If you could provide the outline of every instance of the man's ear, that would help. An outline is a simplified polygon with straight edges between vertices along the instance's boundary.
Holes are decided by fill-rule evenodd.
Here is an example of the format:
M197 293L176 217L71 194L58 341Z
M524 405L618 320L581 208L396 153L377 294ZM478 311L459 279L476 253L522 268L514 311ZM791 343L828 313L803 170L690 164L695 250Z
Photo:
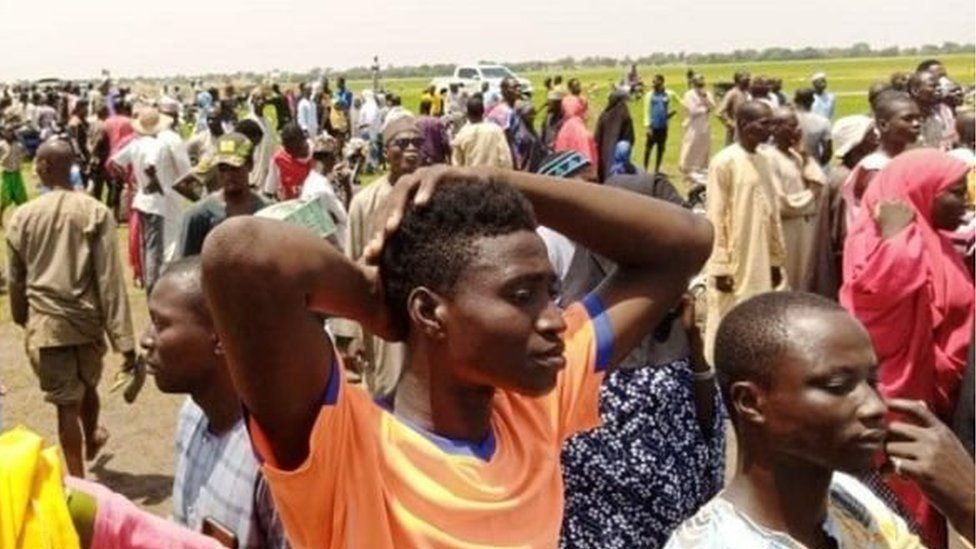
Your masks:
M429 339L442 339L446 336L444 301L442 297L430 289L421 286L414 289L407 298L407 309L411 322L417 326Z
M218 336L215 331L212 335L213 347L214 354L218 356L224 356L224 350L221 342Z
M732 384L729 391L731 405L735 411L735 415L740 422L759 425L763 424L768 420L765 416L766 390L756 383L751 381L740 381Z

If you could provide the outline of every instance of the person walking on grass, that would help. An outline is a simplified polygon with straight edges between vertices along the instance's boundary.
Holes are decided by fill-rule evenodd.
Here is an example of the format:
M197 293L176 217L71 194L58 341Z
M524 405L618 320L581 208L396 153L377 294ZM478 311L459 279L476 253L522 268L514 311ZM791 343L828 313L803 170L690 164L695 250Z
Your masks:
M87 194L73 191L70 172L76 155L67 140L54 139L41 146L36 157L36 169L41 182L51 190L20 208L14 213L6 234L11 314L14 322L24 328L29 359L47 401L57 406L59 439L70 475L84 477L84 461L93 459L108 440L109 433L98 424L100 405L97 388L102 372L105 349L103 333L107 333L115 351L124 354L124 372L134 369L136 360L131 316L118 249L115 220L109 209Z
M678 102L676 95L669 89L665 88L665 80L662 74L656 74L653 78L651 92L646 95L644 107L644 124L646 136L646 142L643 163L643 168L647 171L652 148L657 147L654 173L659 173L667 142L669 121L678 112L673 108L672 99L674 103Z

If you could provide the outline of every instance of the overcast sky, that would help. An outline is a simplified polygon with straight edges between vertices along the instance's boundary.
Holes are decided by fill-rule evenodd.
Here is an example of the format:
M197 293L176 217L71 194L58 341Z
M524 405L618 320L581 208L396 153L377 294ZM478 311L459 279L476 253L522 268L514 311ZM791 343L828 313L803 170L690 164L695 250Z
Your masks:
M96 76L103 67L120 76L187 74L236 71L299 70L329 66L339 68L369 64L375 53L384 65L471 61L479 59L522 60L594 55L637 56L655 51L729 51L737 48L846 46L862 40L876 46L975 41L976 2L972 0L549 0L409 0L131 0L3 0L4 29L0 34L0 77L2 81L50 76L77 78Z

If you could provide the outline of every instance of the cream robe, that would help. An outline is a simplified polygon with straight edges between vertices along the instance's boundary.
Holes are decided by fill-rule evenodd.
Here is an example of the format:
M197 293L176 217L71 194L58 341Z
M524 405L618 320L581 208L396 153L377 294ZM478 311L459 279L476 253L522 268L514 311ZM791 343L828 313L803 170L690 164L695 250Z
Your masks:
M768 157L778 201L786 251L785 274L789 288L798 291L813 291L815 256L819 239L826 236L817 234L817 213L819 206L819 197L825 196L824 189L826 178L822 170L811 157L805 159L793 149L786 153L773 146L764 146L759 151ZM813 192L813 186L818 186L818 192Z
M715 236L712 254L706 266L708 278L705 342L706 357L711 361L716 332L720 321L733 306L753 296L773 289L771 268L783 266L785 258L784 243L777 201L768 158L760 153L748 153L737 142L720 151L711 161L707 183L707 217L714 227ZM716 276L731 276L734 282L734 290L729 293L719 292L714 285Z

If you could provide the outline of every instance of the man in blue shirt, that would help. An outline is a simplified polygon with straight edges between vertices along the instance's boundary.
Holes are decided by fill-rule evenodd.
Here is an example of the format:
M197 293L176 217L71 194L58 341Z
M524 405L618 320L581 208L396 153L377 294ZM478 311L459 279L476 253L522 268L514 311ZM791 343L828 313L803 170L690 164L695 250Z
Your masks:
M824 117L829 120L833 120L835 112L836 100L834 94L830 93L826 91L827 84L826 75L822 72L817 72L811 79L811 84L814 90L814 102L812 106L811 111Z
M659 172L667 141L668 125L670 118L675 115L676 111L671 109L671 101L673 97L677 101L675 94L664 86L664 77L660 74L656 74L653 78L653 87L651 92L647 94L644 107L644 124L647 137L644 155L644 169L647 170L649 160L652 148L656 145L657 149L655 168L655 173Z

